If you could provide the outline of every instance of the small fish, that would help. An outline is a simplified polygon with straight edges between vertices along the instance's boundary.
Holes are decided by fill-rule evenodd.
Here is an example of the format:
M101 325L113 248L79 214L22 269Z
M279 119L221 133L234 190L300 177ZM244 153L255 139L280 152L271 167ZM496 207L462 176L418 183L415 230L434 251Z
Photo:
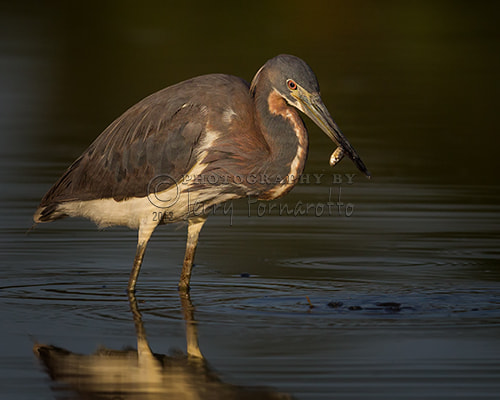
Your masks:
M331 167L335 166L337 163L341 161L344 155L344 150L342 147L338 147L332 154L330 158L329 163Z

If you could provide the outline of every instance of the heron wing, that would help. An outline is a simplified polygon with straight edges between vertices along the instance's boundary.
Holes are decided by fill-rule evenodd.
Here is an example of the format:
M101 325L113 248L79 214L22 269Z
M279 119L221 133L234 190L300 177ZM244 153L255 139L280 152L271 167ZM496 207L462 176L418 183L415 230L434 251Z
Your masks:
M119 201L132 197L143 197L148 195L148 184L154 177L161 175L168 175L176 181L189 171L196 162L196 153L207 125L209 110L209 97L206 93L216 85L219 97L227 97L226 101L230 102L232 79L238 79L243 90L248 90L243 80L225 75L209 75L192 79L167 88L153 94L134 105L112 123L67 170L42 199L40 207L73 200L90 200L104 198L112 198ZM224 94L225 87L229 92Z

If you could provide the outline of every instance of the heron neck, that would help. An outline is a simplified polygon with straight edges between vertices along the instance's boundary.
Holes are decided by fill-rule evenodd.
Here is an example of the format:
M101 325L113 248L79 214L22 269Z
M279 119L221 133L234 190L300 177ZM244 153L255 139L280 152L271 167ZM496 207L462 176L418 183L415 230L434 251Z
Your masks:
M272 176L281 177L292 185L284 193L288 192L302 174L307 156L308 140L308 135L305 126L296 109L288 105L284 99L275 88L270 88L267 90L261 90L258 85L255 92L255 97L256 115L257 123L270 149L268 163L266 163L266 173Z

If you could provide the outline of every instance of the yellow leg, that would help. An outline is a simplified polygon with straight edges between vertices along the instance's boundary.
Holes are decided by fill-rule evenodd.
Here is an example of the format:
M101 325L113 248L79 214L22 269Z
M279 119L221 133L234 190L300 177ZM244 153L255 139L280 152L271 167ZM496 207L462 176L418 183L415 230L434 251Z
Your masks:
M143 224L139 227L138 236L138 241L136 253L132 270L129 278L128 287L128 292L135 292L135 288L142 263L147 244L156 226L156 225L153 226L149 224Z
M179 290L184 291L188 291L191 276L194 257L198 240L199 234L206 220L206 217L198 217L189 219L187 243L184 261L179 284Z

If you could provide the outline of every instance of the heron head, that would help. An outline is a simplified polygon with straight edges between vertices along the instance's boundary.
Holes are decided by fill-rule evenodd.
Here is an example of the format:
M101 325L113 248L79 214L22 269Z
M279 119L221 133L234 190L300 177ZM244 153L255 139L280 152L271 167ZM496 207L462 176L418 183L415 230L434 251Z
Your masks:
M290 55L279 55L269 60L259 71L254 79L254 82L262 70L266 70L266 75L270 81L271 86L280 94L289 105L294 107L302 112L306 115L335 142L354 163L358 169L370 178L370 174L356 151L342 133L328 111L321 98L318 81L313 71L304 61L297 57Z

